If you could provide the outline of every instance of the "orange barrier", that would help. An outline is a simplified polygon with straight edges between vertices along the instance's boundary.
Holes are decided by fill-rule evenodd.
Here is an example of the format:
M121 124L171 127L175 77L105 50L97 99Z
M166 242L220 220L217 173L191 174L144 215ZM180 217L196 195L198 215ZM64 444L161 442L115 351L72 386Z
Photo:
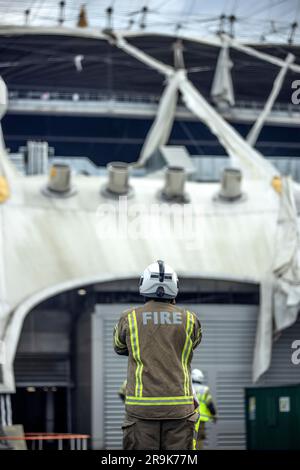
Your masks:
M64 450L63 444L65 440L69 442L68 450L87 450L87 441L90 437L90 435L82 434L70 434L48 433L27 433L23 436L0 436L0 440L15 441L26 441L31 442L31 450L36 450L36 444L38 444L37 450L43 450L43 441L57 441L58 446L57 447L58 450Z

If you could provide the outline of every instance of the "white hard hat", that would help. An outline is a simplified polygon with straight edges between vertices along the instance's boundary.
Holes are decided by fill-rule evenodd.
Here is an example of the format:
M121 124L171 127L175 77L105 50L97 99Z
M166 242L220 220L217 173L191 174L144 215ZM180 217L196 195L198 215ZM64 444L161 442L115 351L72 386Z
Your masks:
M139 290L140 294L146 297L161 299L173 299L177 297L178 291L178 278L176 273L171 267L167 265L162 261L158 259L158 261L149 265L145 270L142 275L140 279Z
M193 382L197 382L202 383L204 380L204 375L202 371L198 369L193 369L192 372L191 377Z

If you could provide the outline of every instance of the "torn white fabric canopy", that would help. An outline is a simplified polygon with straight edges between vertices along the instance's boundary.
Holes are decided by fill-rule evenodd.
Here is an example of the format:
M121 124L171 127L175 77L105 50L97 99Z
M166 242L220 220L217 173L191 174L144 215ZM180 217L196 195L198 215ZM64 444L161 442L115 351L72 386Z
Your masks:
M281 69L276 78L273 84L272 90L267 101L266 102L264 107L261 113L251 129L247 137L247 141L250 145L254 146L256 142L266 120L270 112L283 85L284 79L289 68L289 65L293 62L295 58L293 54L288 54L284 65Z
M257 381L264 372L269 368L272 354L272 342L274 337L284 329L289 327L296 322L300 306L300 272L299 255L300 245L296 206L295 206L293 182L288 178L283 178L282 191L280 198L280 206L274 250L273 262L270 271L266 273L265 279L261 282L260 310L257 331L253 365L253 380Z
M168 79L168 83L162 95L158 108L157 115L145 140L137 164L142 165L157 151L159 147L166 144L169 138L175 117L178 94L178 87L181 75L180 70Z
M272 178L280 172L269 162L257 151L251 147L237 131L228 123L222 117L206 100L189 80L183 79L180 84L179 87L186 105L196 116L208 126L211 131L218 139L220 143L226 150L231 158L232 166L236 167L241 169L245 178L254 179L264 179L270 182Z
M228 44L227 41L225 41L220 51L218 59L214 77L212 86L211 93L212 98L215 103L226 103L232 106L235 104L234 93L233 89L231 73L231 69L233 65L232 61L230 60Z
M182 94L186 105L198 118L206 124L224 147L231 158L232 164L243 171L244 177L248 178L257 179L263 178L270 181L274 175L278 175L278 171L274 168L272 164L265 160L262 155L251 147L235 130L230 124L225 121L222 117L207 101L187 78L185 73L182 69L176 72L173 68L162 63L135 47L128 44L126 40L119 35L117 41L117 45L131 55L159 72L168 76L175 74L177 78L169 83L177 83ZM161 135L165 135L163 131L164 127L160 130L156 125L156 131L151 133L153 135L148 140L147 147L152 151L158 149L157 144ZM160 114L168 113L165 102L160 109ZM147 160L144 156L142 161ZM168 126L170 125L170 121L168 121ZM171 101L170 96L167 97Z

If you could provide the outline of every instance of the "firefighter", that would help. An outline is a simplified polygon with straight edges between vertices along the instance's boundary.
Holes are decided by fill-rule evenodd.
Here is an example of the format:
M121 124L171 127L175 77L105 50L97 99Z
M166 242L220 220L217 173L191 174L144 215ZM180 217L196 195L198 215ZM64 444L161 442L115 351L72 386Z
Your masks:
M114 348L117 354L128 356L128 367L125 406L126 416L123 425L123 449L128 450L187 450L192 449L195 436L195 426L198 416L195 411L190 368L193 352L201 340L201 325L195 313L175 305L175 301L178 291L178 278L174 270L160 259L146 268L140 280L139 293L147 299L143 306L123 312L114 330Z
M198 415L198 420L196 424L195 428L197 435L196 439L194 442L194 448L197 450L201 450L203 447L203 443L206 437L205 430L205 423L212 420L215 422L217 421L217 411L210 390L208 386L203 384L204 380L204 375L201 370L197 369L193 369L192 374L192 383L195 400L198 405L197 411Z

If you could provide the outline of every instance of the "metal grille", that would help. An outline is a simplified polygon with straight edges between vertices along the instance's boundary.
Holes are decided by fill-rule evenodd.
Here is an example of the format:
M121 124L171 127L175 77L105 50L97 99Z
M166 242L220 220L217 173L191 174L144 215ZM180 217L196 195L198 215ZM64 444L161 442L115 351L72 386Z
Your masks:
M17 386L38 385L47 385L66 386L70 385L71 380L70 377L70 362L68 356L51 354L17 354L14 366L16 382Z
M105 376L104 383L104 438L105 448L112 449L122 449L122 437L121 426L124 416L124 406L118 395L118 391L127 375L127 357L117 356L112 349L112 334L114 326L120 314L127 306L122 305L103 305L102 307L110 316L106 317L104 323L104 372Z
M257 313L257 307L253 306L223 305L194 305L193 309L197 313L203 327L203 339L201 344L194 354L193 367L198 367L204 371L213 396L217 405L219 419L216 425L212 423L207 423L207 439L204 448L233 449L245 449L244 400L244 387L251 383L251 373Z
M217 424L209 423L207 427L207 433L206 448L231 449L244 449L246 445L244 410L244 388L251 385L253 353L258 309L254 306L232 305L193 305L188 308L197 312L203 328L203 339L201 344L194 354L193 367L202 368L217 404L219 419ZM105 447L110 449L121 448L121 431L120 427L124 416L124 408L117 394L119 388L126 376L127 358L115 355L112 350L112 331L120 313L127 306L121 305L102 305L101 309L105 311L104 322L104 433ZM299 374L296 367L291 362L291 345L294 339L300 338L300 318L296 325L285 331L274 346L272 364L270 369L258 385L275 385L299 382Z

